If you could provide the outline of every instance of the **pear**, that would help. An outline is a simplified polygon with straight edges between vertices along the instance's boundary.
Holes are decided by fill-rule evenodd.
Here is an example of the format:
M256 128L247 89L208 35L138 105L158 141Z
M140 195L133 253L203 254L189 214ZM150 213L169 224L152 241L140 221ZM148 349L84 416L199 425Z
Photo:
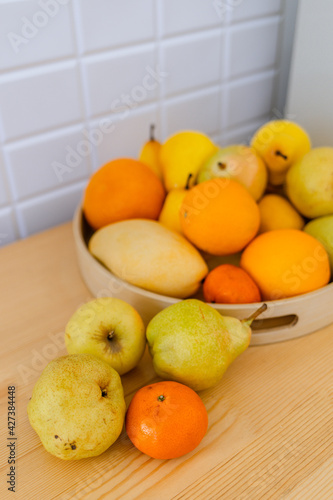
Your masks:
M197 179L197 183L203 182L217 177L231 178L241 183L246 188L256 201L263 195L267 182L267 170L263 161L253 148L243 145L232 145L219 149L217 153L207 160L204 165L200 168Z
M189 183L193 175L190 172L185 188L177 188L172 190L168 193L166 197L161 211L159 216L159 220L162 224L170 229L179 233L183 234L181 226L180 215L180 209L186 194L189 188Z
M157 374L164 379L174 380L188 386L197 391L209 388L217 384L231 363L248 347L251 337L251 322L268 307L264 304L249 319L241 321L233 317L223 316L211 306L197 299L189 299L169 306L157 314L149 323L146 332L150 352L153 359L154 368Z
M326 216L320 217L311 221L304 227L304 231L312 236L318 240L324 247L328 254L330 262L331 273L333 277L333 214Z
M287 173L285 186L287 194L290 200L300 213L309 218L314 218L333 214L333 147L319 147L313 149L308 153L299 161L293 165Z
M200 132L194 131L180 131L167 139L161 148L160 155L160 159L165 187L167 191L177 188L185 188L189 174L192 174L191 185L193 187L198 171L207 159L217 152L218 148L211 140L208 136Z
M271 193L266 195L259 201L258 205L260 212L260 224L259 233L261 233L272 230L281 229L297 229L301 230L304 226L305 222L303 218L286 198L276 194Z
M157 221L142 219L134 219L115 223L100 229L93 235L89 242L89 249L91 253L118 277L132 284L144 289L164 295L179 298L185 298L195 293L198 289L202 280L208 272L206 263L196 248L181 235L167 228Z
M304 155L310 151L311 143L308 135L304 129L296 123L288 120L273 120L268 122L258 129L251 140L251 145L261 157L265 163L268 169L268 177L269 183L275 186L283 184L286 174L291 165L301 159Z
M161 143L155 139L154 131L155 129L155 125L151 123L150 128L150 136L149 140L145 143L140 152L139 157L139 161L149 166L152 171L162 180L162 172L159 158L161 146Z
M94 356L86 354L75 354L60 357L50 362L45 368L33 389L33 393L28 405L28 416L31 425L39 436L43 445L48 452L64 460L73 460L100 455L116 441L120 434L123 426L126 408L121 380L117 372L106 363Z

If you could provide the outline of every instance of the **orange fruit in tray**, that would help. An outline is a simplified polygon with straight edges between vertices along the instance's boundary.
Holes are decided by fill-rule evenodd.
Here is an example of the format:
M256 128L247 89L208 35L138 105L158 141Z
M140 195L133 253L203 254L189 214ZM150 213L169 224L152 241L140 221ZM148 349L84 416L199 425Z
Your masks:
M203 285L203 293L206 302L215 303L234 304L260 302L261 300L261 295L258 287L251 277L242 268L229 264L223 264L212 270L207 276Z
M184 199L181 208L181 225L184 235L196 246L200 249L214 255L226 255L236 253L243 249L257 234L260 222L260 215L258 206L247 190L235 180L223 178L215 178L201 183L189 190Z
M326 285L330 279L329 257L323 245L317 240L303 231L295 229L281 229L266 232L255 238L243 252L240 264L243 269L247 271L257 284L264 300L276 300L291 297L313 291Z
M126 416L125 424L127 433L133 444L142 452L154 458L161 459L169 459L179 457L195 449L199 444L206 433L208 426L208 417L206 409L201 399L195 391L187 386L173 381L162 381L142 388L135 394L129 406Z
M144 164L134 159L123 158L111 161L102 167L92 175L86 189L83 204L83 211L88 222L95 230L114 222L136 218L157 219L161 210L165 196L165 191L162 182L150 168Z

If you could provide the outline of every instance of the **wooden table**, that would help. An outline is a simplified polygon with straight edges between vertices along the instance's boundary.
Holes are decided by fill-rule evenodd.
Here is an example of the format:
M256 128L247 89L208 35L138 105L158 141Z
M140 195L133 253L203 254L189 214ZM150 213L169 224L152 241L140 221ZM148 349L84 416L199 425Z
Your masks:
M124 432L115 444L99 457L73 462L65 462L47 453L28 422L26 407L34 385L47 361L65 353L63 334L66 323L77 307L92 297L80 277L76 261L71 227L68 223L9 246L0 250L1 288L1 349L0 353L1 399L1 499L12 498L23 500L76 499L124 499L128 500L201 499L246 500L275 499L324 500L333 498L333 325L306 337L278 344L250 348L233 363L218 386L200 393L209 413L209 429L200 446L190 454L178 459L162 461L149 458L134 448ZM8 492L6 483L8 471L7 387L16 385L16 451L18 459L16 465L16 493ZM140 387L157 380L147 352L138 367L122 378L127 402Z

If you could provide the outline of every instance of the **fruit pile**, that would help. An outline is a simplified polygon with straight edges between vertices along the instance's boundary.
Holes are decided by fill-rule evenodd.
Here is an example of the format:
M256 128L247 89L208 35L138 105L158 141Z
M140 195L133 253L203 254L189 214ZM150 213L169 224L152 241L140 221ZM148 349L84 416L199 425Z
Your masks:
M95 232L89 242L89 251L114 274L125 281L152 292L181 299L191 297L203 298L210 303L248 303L287 298L313 291L329 283L333 266L333 147L312 148L308 135L298 124L285 120L274 120L261 127L252 138L250 146L234 144L220 149L203 133L192 131L179 131L161 144L153 137L144 145L138 160L124 158L113 160L102 167L91 177L84 196L83 211L86 220Z
M105 165L93 175L86 189L83 206L84 215L95 232L89 242L89 251L118 277L144 289L183 299L159 312L145 327L141 317L132 305L113 297L97 298L81 306L73 315L66 326L65 339L68 354L50 362L35 385L28 407L29 420L47 451L67 461L100 455L118 439L124 424L129 438L139 450L154 458L167 459L179 457L196 449L208 430L208 412L197 392L218 384L229 366L250 344L252 321L268 307L264 303L245 320L221 315L214 307L193 296L201 291L207 303L249 303L295 296L323 287L329 282L333 263L333 148L311 149L308 135L295 123L277 120L259 129L249 146L239 145L219 149L207 136L198 132L178 132L162 145L152 138L143 148L139 161L132 159L117 159ZM145 351L147 342L155 373L163 380L138 389L126 410L121 377L138 365Z
M73 460L100 455L118 439L124 424L129 438L138 449L153 458L168 459L179 457L194 450L205 436L208 426L208 415L204 404L196 391L210 388L218 383L229 366L249 346L251 335L251 323L267 306L263 305L248 318L242 321L231 317L224 317L208 304L195 299L187 299L170 306L159 313L151 320L146 329L140 315L130 304L114 297L102 297L83 304L71 317L65 329L65 339L68 355L57 358L49 363L36 383L28 405L29 420L47 451L63 460ZM165 380L143 387L137 391L126 410L121 377L137 366L144 354L147 342L156 374Z

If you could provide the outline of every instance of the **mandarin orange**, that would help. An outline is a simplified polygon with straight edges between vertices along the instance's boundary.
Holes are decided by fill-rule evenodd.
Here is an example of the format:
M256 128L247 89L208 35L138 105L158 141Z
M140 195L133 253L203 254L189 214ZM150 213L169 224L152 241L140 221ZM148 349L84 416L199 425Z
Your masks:
M235 304L259 302L261 301L261 295L258 287L249 274L239 267L229 264L223 264L210 271L205 280L203 286L203 291L206 302Z
M194 450L199 444L206 433L208 426L208 417L206 409L201 399L196 392L187 386L173 381L163 381L141 388L134 396L127 411L125 423L127 434L134 445L142 452L153 458L162 459L169 459L179 457Z

